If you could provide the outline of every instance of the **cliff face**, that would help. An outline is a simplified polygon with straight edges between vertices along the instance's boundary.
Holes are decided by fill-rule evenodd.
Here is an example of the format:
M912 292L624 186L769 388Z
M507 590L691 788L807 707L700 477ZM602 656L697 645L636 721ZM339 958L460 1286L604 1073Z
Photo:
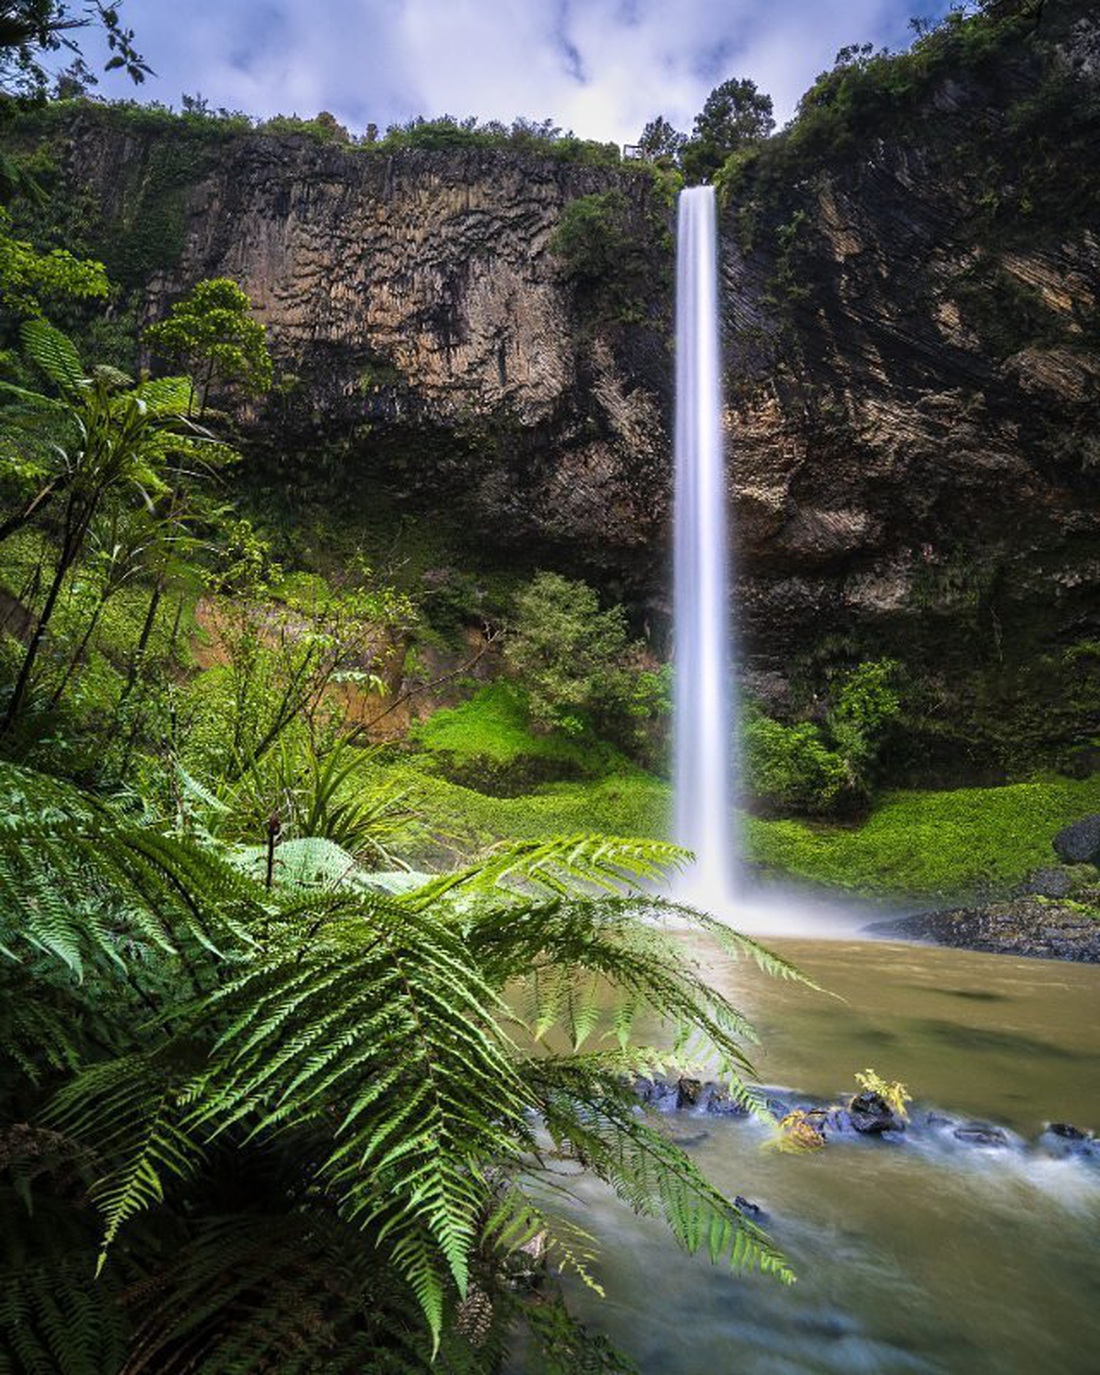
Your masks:
M737 518L739 600L750 687L777 709L806 705L831 671L861 657L897 656L914 688L910 737L919 755L995 769L1021 735L1060 748L1100 727L1100 154L1100 28L1084 0L1064 0L1060 18L959 69L934 72L857 138L782 139L726 182L722 239L731 495ZM228 274L251 294L284 378L273 396L242 421L279 481L313 481L323 466L332 499L368 510L375 499L435 513L502 560L540 561L601 578L661 619L667 599L671 408L670 210L646 172L471 150L381 154L258 135L220 139L166 162L165 137L90 112L53 137L63 185L88 208L88 237L152 319L199 277ZM615 292L555 251L555 234L570 203L613 195L634 256L632 281Z
M730 188L723 249L730 439L741 546L743 616L758 690L781 706L798 686L855 656L888 653L902 660L927 734L918 747L995 771L1017 737L1030 734L1063 744L1100 728L1100 314L1100 101L1099 24L1083 5L1064 5L1060 32L1031 31L995 59L933 79L902 117L885 110L879 132L855 151L785 149L777 165L763 160Z
M340 454L337 487L363 487L437 509L455 503L491 545L571 546L596 564L640 563L660 532L667 439L668 381L667 208L645 169L617 170L490 150L405 151L389 156L314 142L305 136L244 136L198 147L164 176L162 135L130 131L105 112L90 111L68 123L58 147L64 185L97 209L89 244L139 292L141 321L157 319L184 290L203 277L227 275L244 286L264 324L282 382L264 407L242 416L252 438L280 463L297 453L305 473L323 451ZM652 261L651 295L626 325L607 308L586 309L586 296L553 252L552 238L566 204L619 191L631 238ZM132 252L135 225L171 197L171 251ZM131 272L135 256L153 269Z

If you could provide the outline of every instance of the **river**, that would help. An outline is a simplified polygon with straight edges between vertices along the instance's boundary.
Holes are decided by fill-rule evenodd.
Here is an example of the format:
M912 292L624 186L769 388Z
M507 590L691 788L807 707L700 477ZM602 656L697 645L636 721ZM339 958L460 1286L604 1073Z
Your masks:
M1100 968L880 942L783 940L769 942L830 993L776 981L701 947L713 979L751 1015L762 1037L755 1061L761 1083L791 1087L818 1098L845 1098L857 1089L852 1073L870 1067L909 1086L913 1124L924 1127L930 1111L996 1124L1021 1137L1001 1149L962 1144L948 1126L916 1132L902 1144L836 1138L822 1151L791 1155L769 1148L763 1125L688 1112L669 1117L668 1127L715 1183L758 1204L799 1278L790 1289L760 1276L737 1277L677 1251L660 1225L634 1217L594 1182L578 1183L578 1217L603 1243L600 1277L609 1295L602 1301L571 1280L567 1286L575 1310L635 1360L646 1375L793 1375L797 1373L991 1375L1095 1375L1100 1369L1100 1162L1055 1158L1034 1145L1047 1122L1100 1128Z

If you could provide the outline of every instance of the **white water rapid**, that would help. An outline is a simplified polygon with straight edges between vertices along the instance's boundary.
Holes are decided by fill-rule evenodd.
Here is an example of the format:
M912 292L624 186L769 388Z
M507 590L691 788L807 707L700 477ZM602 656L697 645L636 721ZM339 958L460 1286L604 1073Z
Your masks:
M725 473L722 435L715 192L710 186L685 189L680 195L677 244L674 571L675 692L674 699L674 838L696 854L696 862L677 885L676 898L716 911L728 908L736 890L739 864L734 837L735 778L733 736L735 714L733 664L730 635Z

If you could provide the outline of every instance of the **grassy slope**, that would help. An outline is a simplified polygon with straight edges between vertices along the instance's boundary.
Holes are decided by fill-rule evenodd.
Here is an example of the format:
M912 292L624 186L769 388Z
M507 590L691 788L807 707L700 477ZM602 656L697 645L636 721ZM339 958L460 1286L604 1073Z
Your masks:
M1036 868L1057 862L1050 841L1061 825L1100 809L1100 776L1083 781L1055 778L996 788L895 792L884 795L864 824L849 827L792 820L743 819L748 858L771 869L852 892L934 897L1010 887ZM462 850L506 837L533 838L588 829L609 833L666 836L671 806L670 785L619 760L597 779L547 784L521 796L495 797L449 782L432 771L434 760L454 757L469 765L480 756L495 764L515 762L526 755L568 763L576 759L577 743L526 732L520 703L505 684L497 684L455 710L438 713L417 732L426 757L393 769L414 791L434 828Z
M851 892L916 897L951 897L981 890L1009 888L1035 869L1057 863L1050 841L1059 827L1100 809L1100 777L1084 781L1060 779L987 789L888 793L862 826L846 827L793 820L766 821L751 816L743 820L747 858L775 871ZM530 839L584 830L663 837L667 834L672 795L667 783L642 773L610 776L596 782L553 784L519 797L497 799L408 768L401 770L430 821L459 846L483 845L505 836Z
M1050 842L1061 826L1100 809L1100 777L1079 781L1061 778L990 788L890 793L882 797L867 821L858 828L815 826L795 821L748 821L748 848L750 857L788 873L852 891L915 896L955 896L981 889L1006 889L1037 868L1058 863Z

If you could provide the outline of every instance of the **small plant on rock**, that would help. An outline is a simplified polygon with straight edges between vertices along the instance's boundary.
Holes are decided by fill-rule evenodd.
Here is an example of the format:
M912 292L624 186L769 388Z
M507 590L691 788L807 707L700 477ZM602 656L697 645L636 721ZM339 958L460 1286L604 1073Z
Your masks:
M872 1067L861 1071L857 1071L854 1076L860 1087L861 1093L871 1094L881 1098L894 1115L904 1121L908 1120L907 1103L913 1101L904 1084L898 1081L887 1083Z

